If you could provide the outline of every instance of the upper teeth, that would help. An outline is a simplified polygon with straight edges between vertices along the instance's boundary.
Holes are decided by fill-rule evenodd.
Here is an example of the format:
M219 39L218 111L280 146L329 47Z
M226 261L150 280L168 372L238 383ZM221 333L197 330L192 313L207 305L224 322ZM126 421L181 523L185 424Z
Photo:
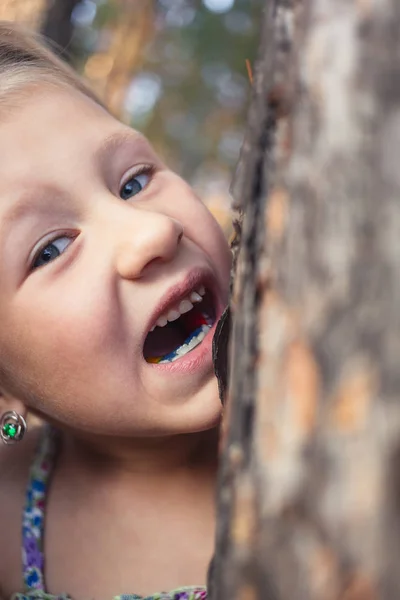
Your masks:
M181 315L186 313L190 311L195 303L201 302L205 294L205 290L204 286L200 286L197 291L193 291L177 305L161 315L157 320L155 324L150 331L154 330L156 326L163 327L169 322L177 320Z

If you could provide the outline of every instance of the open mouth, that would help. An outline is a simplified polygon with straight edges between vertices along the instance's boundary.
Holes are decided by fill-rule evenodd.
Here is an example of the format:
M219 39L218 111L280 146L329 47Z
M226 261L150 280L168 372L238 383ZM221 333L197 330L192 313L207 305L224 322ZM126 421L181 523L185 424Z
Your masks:
M184 356L200 344L212 328L216 318L213 298L211 293L201 285L186 296L160 316L154 326L145 339L143 354L146 362L158 364L173 362Z

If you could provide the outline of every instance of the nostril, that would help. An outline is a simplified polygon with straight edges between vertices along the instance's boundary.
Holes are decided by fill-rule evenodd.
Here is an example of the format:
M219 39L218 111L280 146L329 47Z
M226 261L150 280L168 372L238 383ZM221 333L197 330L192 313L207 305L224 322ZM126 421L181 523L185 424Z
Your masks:
M180 232L178 236L177 243L178 245L181 241L183 236L183 232L184 231Z

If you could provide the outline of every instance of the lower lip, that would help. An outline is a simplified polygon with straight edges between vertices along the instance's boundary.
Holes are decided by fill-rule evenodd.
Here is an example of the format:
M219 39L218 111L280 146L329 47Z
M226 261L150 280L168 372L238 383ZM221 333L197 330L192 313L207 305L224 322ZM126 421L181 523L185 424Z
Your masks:
M224 310L219 306L217 308L217 316L215 322L202 342L192 350L180 358L172 362L160 364L147 363L147 365L158 372L162 373L181 374L198 372L210 367L212 364L212 343L218 321Z

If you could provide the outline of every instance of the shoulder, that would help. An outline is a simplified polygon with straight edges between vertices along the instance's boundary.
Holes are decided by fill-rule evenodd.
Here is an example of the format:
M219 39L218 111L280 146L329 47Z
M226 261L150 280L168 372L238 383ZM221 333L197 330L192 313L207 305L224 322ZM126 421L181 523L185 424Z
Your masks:
M34 427L25 437L21 443L10 446L0 445L0 555L2 559L0 563L0 597L6 597L19 589L10 589L15 580L19 581L19 588L22 582L21 561L21 535L22 515L30 467L41 430L41 427Z

